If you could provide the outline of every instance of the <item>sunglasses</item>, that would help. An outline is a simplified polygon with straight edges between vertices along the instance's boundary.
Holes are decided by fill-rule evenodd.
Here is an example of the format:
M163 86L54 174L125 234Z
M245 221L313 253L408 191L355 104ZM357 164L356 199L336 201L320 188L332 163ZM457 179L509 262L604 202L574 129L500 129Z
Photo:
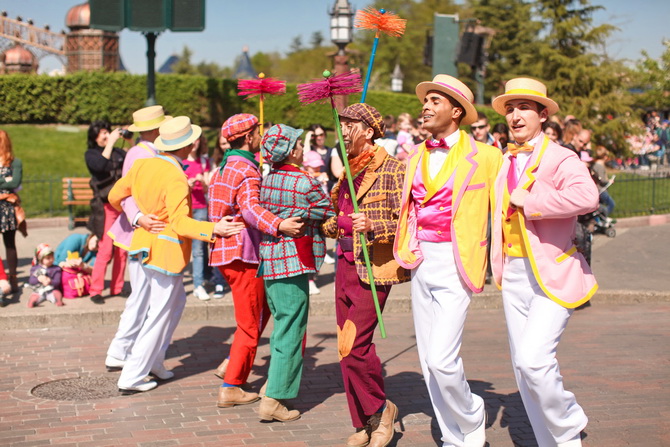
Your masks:
M471 130L479 130L484 128L488 125L487 124L485 125L475 126L471 126Z

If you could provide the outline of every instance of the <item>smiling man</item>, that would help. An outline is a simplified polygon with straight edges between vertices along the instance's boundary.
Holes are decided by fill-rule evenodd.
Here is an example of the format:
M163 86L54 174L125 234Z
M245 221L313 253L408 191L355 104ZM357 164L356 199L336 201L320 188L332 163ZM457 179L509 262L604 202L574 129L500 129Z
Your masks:
M432 138L417 146L408 156L400 215L393 253L401 266L411 270L411 297L418 351L424 377L441 431L444 446L482 447L485 443L485 415L483 398L473 394L466 380L462 361L459 354L466 315L472 294L483 291L486 267L487 240L486 235L491 189L501 162L501 150L475 140L459 129L460 125L472 124L478 117L471 90L457 79L447 75L437 75L432 82L421 82L415 92L422 103L423 128L432 133Z
M499 175L495 181L491 255L493 276L502 293L513 367L520 394L539 446L581 447L580 431L587 425L587 417L573 394L565 389L556 356L557 346L575 307L587 302L597 289L597 284L588 264L575 247L574 239L577 216L593 211L598 205L598 191L587 169L574 152L551 141L542 131L542 123L559 110L558 104L547 96L546 85L530 78L516 78L507 82L504 94L493 99L493 109L505 117L515 143L509 144Z
M393 258L392 250L399 211L404 165L373 142L384 135L384 123L381 114L373 107L363 102L346 107L340 114L343 139L346 148L360 213L354 213L352 197L347 180L342 176L332 190L332 197L336 215L325 222L323 228L325 236L338 239L335 285L336 317L338 328L338 349L343 380L352 422L357 431L347 439L348 447L364 446L381 447L391 442L393 435L393 425L398 413L396 405L386 398L381 363L372 340L377 323L377 319L359 234L366 236L380 308L383 310L391 286L407 280L409 275Z

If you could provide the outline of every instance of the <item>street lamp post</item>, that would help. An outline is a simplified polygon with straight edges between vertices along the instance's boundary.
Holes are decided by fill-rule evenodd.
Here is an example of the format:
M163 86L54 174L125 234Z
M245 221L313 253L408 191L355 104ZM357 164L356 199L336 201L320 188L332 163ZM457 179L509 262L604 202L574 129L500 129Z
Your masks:
M400 68L399 64L396 63L391 79L391 91L396 92L402 92L404 75Z
M349 72L348 59L345 48L348 44L352 42L354 12L348 0L336 0L334 5L330 13L331 18L330 23L331 41L338 46L338 51L334 57L334 71L335 75ZM341 110L347 106L348 96L334 96L334 102L337 110Z

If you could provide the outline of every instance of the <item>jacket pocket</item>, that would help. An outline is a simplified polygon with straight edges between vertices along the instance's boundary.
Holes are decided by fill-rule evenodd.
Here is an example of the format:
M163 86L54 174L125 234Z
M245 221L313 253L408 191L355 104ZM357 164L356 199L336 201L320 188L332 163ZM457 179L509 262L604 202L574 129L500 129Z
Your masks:
M367 204L381 201L386 200L387 195L386 194L383 194L379 195L370 197L366 197L361 201L360 205L364 205Z

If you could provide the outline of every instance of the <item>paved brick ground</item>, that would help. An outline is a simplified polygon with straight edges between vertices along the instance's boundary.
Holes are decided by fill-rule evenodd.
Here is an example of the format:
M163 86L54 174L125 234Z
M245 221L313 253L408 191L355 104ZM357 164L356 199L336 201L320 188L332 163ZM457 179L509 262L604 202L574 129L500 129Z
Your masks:
M176 378L145 394L77 402L50 401L31 396L31 389L46 381L85 376L117 376L106 372L103 365L106 347L115 332L114 325L90 329L37 329L0 331L0 440L2 446L175 446L340 446L351 431L337 360L334 317L321 315L310 319L303 385L295 405L304 415L296 423L261 423L257 417L257 404L225 410L214 406L219 380L211 373L228 349L232 333L232 321L181 323L168 353L167 366L175 371ZM567 387L574 392L590 418L584 446L670 446L670 392L667 387L668 375L669 303L597 304L574 315L560 348L559 356ZM512 375L501 309L472 309L467 322L463 353L467 375L474 391L485 398L488 414L487 434L490 446L531 446L535 445ZM378 352L385 366L387 395L398 404L401 413L392 446L440 446L428 397L419 372L411 316L395 314L385 317L389 338L378 341ZM269 348L264 338L251 378L252 385L258 390L267 370Z

